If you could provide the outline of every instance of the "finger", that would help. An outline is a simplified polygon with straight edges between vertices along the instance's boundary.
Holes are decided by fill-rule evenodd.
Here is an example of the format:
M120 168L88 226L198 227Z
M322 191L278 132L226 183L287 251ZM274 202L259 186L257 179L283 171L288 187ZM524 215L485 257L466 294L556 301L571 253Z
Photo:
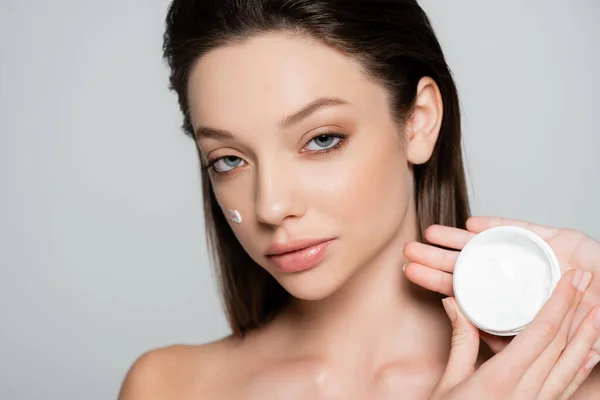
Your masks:
M448 272L453 272L455 264L459 254L457 251L447 250L417 242L410 242L405 245L404 250L404 254L410 261L424 265L436 269Z
M460 250L475 236L475 234L462 229L440 225L432 225L425 231L425 238L429 243L448 248Z
M594 291L596 290L588 290L584 296L578 310L575 315L569 334L568 338L569 342L574 336L577 330L586 317L585 311L587 311L590 307L590 303L594 303L593 297L595 296ZM600 354L600 337L594 344L593 348L596 352ZM599 277L595 279L600 279Z
M559 230L554 228L535 224L528 222L519 220L496 217L477 216L469 218L466 223L467 230L474 233L479 233L488 229L500 226L514 226L524 228L529 230L546 240L550 239L556 235Z
M520 381L520 379L535 361L552 342L558 333L564 319L567 315L576 297L577 289L573 282L575 271L570 269L562 277L551 296L531 323L512 340L505 350L495 356L491 361L498 364L500 368L505 369L509 366L506 372L509 380L514 379Z
M580 387L583 383L589 376L593 369L600 361L600 355L595 351L591 351L588 355L583 366L579 370L573 380L559 398L559 400L565 400L570 398Z
M453 276L452 274L434 269L427 266L416 263L410 263L405 266L404 272L407 278L412 282L429 290L441 293L448 296L453 296Z
M571 341L577 331L585 319L586 315L584 312L589 309L590 305L589 303L594 301L592 299L586 300L586 296L584 296L579 306L579 310L575 311L575 317L571 325L571 329L569 333L568 341ZM600 338L598 338L594 344L593 349L600 355ZM594 296L593 291L589 290L585 293L588 295Z
M591 280L591 274L580 270L575 273L573 280L578 283L578 288L575 299L562 323L559 332L548 347L533 364L523 376L521 380L521 390L529 396L537 397L542 387L547 381L549 375L554 368L568 342L568 336L575 312L581 301L584 292ZM567 385L572 379L571 377L557 392L556 397L564 391ZM585 353L590 352L587 348Z
M556 399L569 388L571 383L579 387L584 380L579 379L578 383L574 381L582 368L585 369L586 361L594 343L600 334L600 307L594 307L587 316L585 322L581 325L576 334L565 350L548 376L544 384L540 393L540 399ZM598 325L594 322L598 318Z
M438 385L441 391L448 390L452 388L464 380L472 375L475 369L479 351L479 340L478 329L472 325L462 313L459 308L454 298L450 297L443 300L444 307L452 324L453 329L452 336L452 341L448 363L445 371Z
M483 341L487 344L494 353L499 353L506 348L507 345L512 341L513 337L505 337L493 335L488 333L484 331L480 331L480 336Z

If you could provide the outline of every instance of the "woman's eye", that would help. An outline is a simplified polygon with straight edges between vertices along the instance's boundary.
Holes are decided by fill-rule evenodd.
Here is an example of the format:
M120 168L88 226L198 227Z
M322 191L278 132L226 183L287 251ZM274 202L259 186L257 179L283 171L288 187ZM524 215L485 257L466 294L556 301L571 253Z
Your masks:
M331 148L337 145L342 139L342 138L329 134L325 134L317 136L307 143L306 150L313 151L326 150Z
M221 158L214 162L212 166L216 172L223 173L230 171L240 166L244 165L244 161L240 157L232 156L227 156Z

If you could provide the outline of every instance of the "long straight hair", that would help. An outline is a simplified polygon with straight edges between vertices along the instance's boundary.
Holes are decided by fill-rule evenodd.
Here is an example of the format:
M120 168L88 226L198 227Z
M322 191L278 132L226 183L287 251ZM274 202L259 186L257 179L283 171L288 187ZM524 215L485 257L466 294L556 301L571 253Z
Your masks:
M183 117L183 131L194 138L188 106L188 82L191 69L202 56L214 48L246 40L257 35L272 32L291 32L309 36L359 61L366 73L386 88L389 94L392 116L400 124L412 111L419 79L427 76L433 78L440 89L444 110L440 133L431 158L426 164L414 166L415 199L419 224L419 237L422 241L425 229L434 223L463 228L469 215L469 208L461 145L461 124L457 90L440 45L425 13L415 0L174 0L168 8L163 46L164 57L170 69L170 88L176 92ZM208 244L220 284L221 293L232 332L239 337L269 322L290 300L290 296L275 279L249 257L233 234L216 200L208 173L202 168L204 208Z

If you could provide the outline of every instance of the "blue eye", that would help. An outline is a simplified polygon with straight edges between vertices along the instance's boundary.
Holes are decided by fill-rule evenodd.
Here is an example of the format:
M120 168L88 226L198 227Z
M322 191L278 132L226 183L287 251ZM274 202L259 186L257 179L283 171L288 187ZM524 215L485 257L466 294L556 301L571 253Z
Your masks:
M337 145L341 142L343 138L338 135L326 134L321 135L317 136L307 143L306 150L313 151L318 151L327 150Z
M212 163L212 167L216 172L220 173L224 173L232 170L240 166L244 165L245 161L239 157L233 156L226 156L219 159Z

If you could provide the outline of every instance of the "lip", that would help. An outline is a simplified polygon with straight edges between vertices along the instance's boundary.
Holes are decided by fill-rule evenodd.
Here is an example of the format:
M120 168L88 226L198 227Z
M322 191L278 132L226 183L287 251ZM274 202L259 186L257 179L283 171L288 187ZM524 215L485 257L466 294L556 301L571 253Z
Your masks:
M268 258L280 271L290 273L295 272L299 272L314 268L326 257L329 245L336 239L318 239L314 240L308 240L294 241L287 243L275 243L271 246L266 254Z

